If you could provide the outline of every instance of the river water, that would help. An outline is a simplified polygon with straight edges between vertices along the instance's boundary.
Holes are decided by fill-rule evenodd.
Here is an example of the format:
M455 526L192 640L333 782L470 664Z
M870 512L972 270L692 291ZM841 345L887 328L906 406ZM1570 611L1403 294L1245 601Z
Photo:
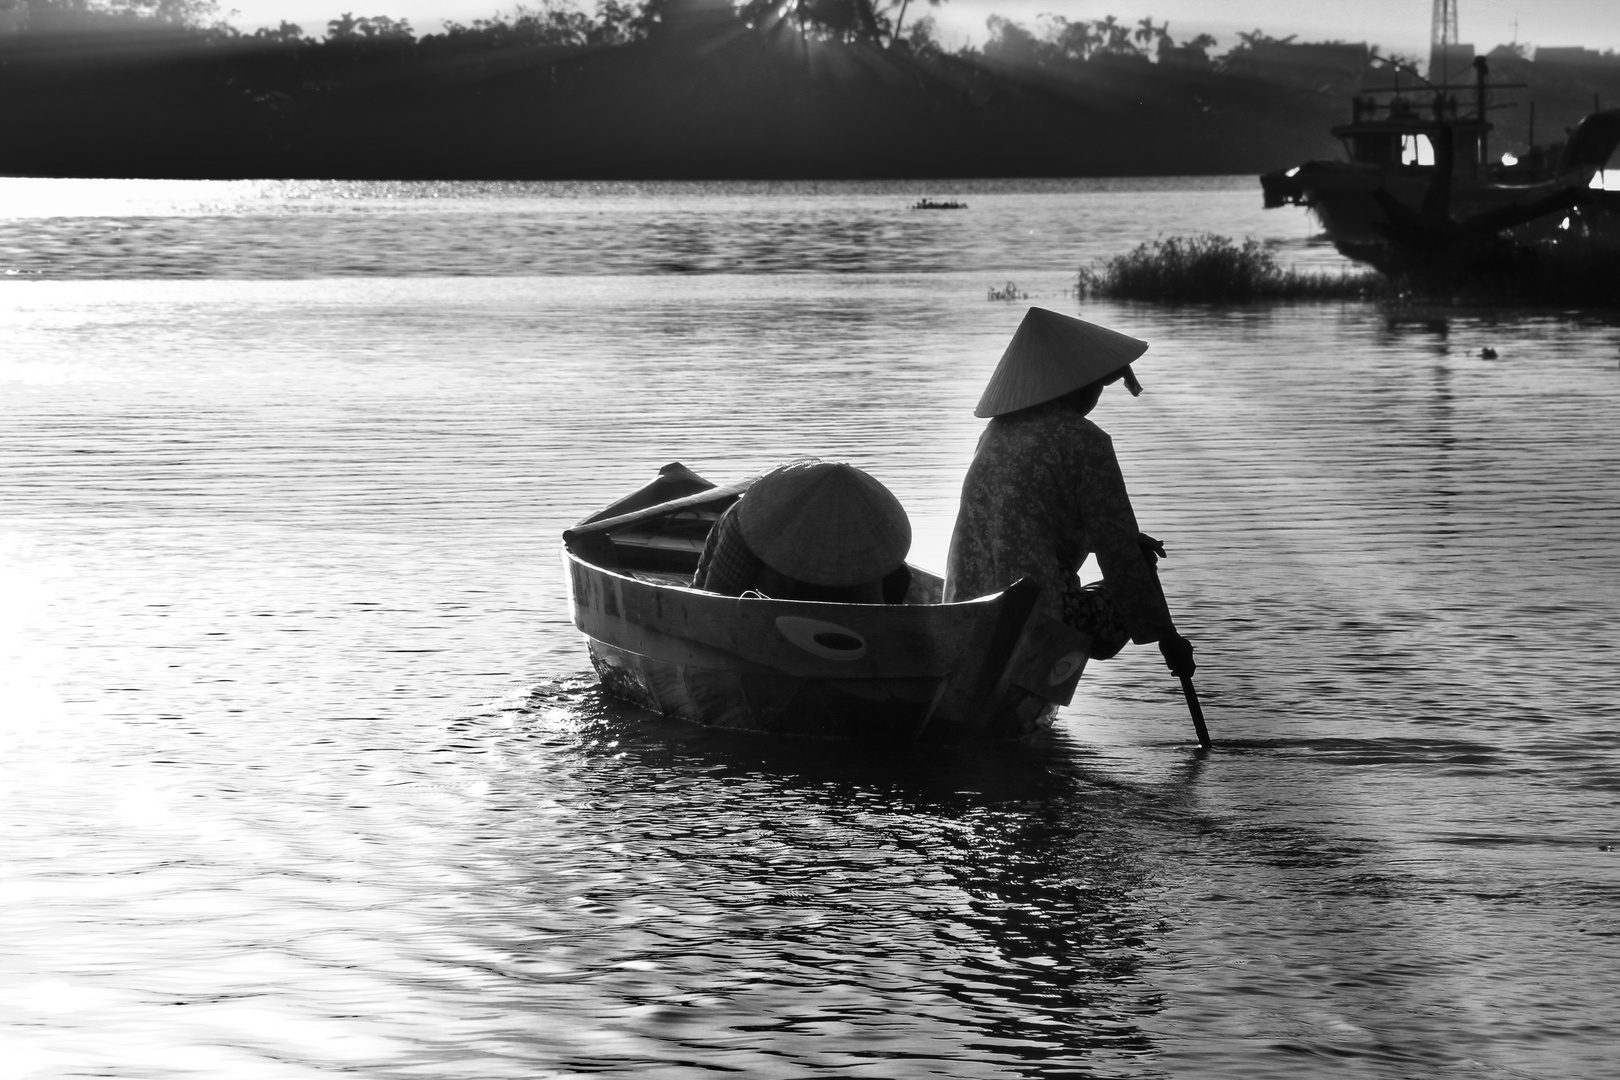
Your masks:
M0 1075L22 1077L700 1077L1574 1077L1610 1076L1620 1017L1620 651L1620 326L1583 313L1331 305L1177 308L1085 302L1069 294L1078 265L1155 237L1206 231L1267 238L1285 263L1338 268L1302 213L1263 210L1251 178L947 184L425 185L0 181ZM941 568L982 384L1030 302L1079 313L1149 340L1140 400L1111 391L1093 416L1114 435L1142 526L1169 543L1165 590L1197 653L1215 751L1198 755L1177 688L1150 647L1092 667L1049 737L992 749L894 751L727 736L650 718L599 694L568 616L556 548L559 531L676 459L721 482L806 453L850 459L886 481L912 513L917 563ZM920 196L966 201L958 212L910 211Z

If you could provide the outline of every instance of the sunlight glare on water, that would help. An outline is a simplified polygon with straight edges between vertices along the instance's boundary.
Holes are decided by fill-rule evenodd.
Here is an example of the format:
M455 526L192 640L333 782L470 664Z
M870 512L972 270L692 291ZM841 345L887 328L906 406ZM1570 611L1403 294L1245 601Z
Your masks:
M1302 214L1264 215L1252 180L937 185L209 185L1 182L0 263L20 272L0 286L0 737L6 855L0 883L0 1035L10 1076L699 1076L1042 1077L1607 1076L1615 1024L1612 952L1620 941L1616 657L1620 326L1588 314L1340 305L1186 309L1080 302L1068 291L1081 263L1172 232L1260 235L1289 263L1339 268ZM885 749L726 736L648 717L601 695L568 614L556 549L560 531L678 459L720 482L808 453L850 459L890 485L911 513L915 563L942 568L961 480L982 425L970 410L1028 302L1082 314L1149 340L1140 400L1109 393L1094 416L1114 436L1142 527L1169 542L1163 578L1180 626L1195 642L1216 751L1199 757L1178 688L1150 647L1092 666L1051 735L1011 747ZM969 210L919 215L910 202L960 192ZM1028 301L986 300L1011 279Z

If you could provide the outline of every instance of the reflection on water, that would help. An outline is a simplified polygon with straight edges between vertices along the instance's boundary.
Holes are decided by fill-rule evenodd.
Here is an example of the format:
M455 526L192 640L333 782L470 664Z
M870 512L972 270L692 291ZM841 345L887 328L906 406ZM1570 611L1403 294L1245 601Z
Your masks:
M1200 757L1177 689L1150 648L1093 667L1050 737L974 752L784 744L668 725L601 698L567 617L554 543L561 529L677 458L722 481L804 453L846 457L890 484L913 516L916 562L939 567L979 423L970 408L1023 310L983 299L1010 275L1038 302L1068 310L1075 252L1120 247L1191 211L1185 190L969 189L978 224L873 224L904 190L879 186L526 192L453 185L438 191L151 188L138 214L92 184L86 211L17 212L0 229L13 251L51 251L52 271L0 287L0 580L0 728L6 828L0 1025L17 1075L549 1075L992 1076L1607 1075L1620 872L1612 851L1620 722L1612 638L1620 603L1616 326L1580 317L1327 306L1189 310L1088 304L1086 314L1149 339L1142 399L1106 397L1095 416L1114 435L1144 528L1169 540L1165 588L1200 657L1199 680L1218 750ZM80 235L92 218L143 218L124 282ZM464 241L467 277L347 274L311 256L380 268L408 250L434 264ZM1243 234L1256 195L1224 181L1206 191L1207 228ZM473 248L545 217L563 255ZM723 272L683 275L628 255L650 234L680 225L657 244ZM827 249L769 251L800 231Z

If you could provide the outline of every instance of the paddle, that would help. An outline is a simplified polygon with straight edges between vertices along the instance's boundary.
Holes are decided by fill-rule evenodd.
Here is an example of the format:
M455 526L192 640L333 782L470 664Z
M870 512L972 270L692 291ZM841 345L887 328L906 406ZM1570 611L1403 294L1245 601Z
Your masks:
M1201 749L1208 750L1212 745L1198 697L1190 674L1177 673ZM1141 532L1138 542L1151 572L1156 580L1158 576L1156 564L1159 558L1168 558L1163 542ZM1186 659L1190 667L1191 659L1191 645L1182 639L1186 647Z
M1200 703L1190 675L1180 675L1180 682L1195 729L1201 749L1210 750L1212 743L1205 722Z
M596 516L562 533L564 541L570 543L582 538L665 516L683 510L710 506L717 503L728 505L740 497L757 478L749 478L729 485L714 487L691 494L609 517Z

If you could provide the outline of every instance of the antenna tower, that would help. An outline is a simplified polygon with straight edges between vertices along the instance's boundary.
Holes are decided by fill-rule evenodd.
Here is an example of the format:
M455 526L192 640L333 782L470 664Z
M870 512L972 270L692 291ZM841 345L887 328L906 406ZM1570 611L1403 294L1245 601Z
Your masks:
M1431 32L1431 80L1437 59L1443 85L1449 80L1448 62L1451 49L1459 43L1457 0L1433 0Z

